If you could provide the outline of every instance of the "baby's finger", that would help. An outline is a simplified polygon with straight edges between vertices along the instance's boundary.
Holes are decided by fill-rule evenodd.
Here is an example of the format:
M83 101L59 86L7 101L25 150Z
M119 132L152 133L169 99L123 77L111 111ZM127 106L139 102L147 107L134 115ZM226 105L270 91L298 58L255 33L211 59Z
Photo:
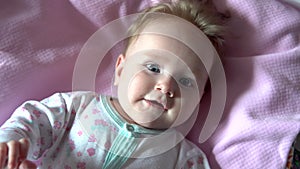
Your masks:
M19 160L22 161L26 159L27 157L29 146L30 144L28 140L24 138L23 138L19 140L20 145L19 149L20 151L19 156Z
M28 160L24 160L24 162L23 160L19 166L19 169L35 169L38 167L35 165L36 164Z
M8 150L6 143L0 143L0 168L4 168L7 158L7 154Z
M8 148L8 167L11 168L16 168L18 164L19 152L19 142L14 140L13 141L9 141L7 144Z

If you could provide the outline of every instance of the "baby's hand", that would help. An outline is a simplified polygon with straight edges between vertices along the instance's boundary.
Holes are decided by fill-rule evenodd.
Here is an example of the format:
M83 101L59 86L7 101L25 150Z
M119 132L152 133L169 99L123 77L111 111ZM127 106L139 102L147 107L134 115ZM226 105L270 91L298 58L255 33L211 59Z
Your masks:
M32 162L26 159L29 147L29 141L26 139L24 138L17 141L13 140L8 142L0 143L0 169L4 169L2 168L7 167L10 169L21 168L28 168L33 169L31 168L36 168L36 165Z

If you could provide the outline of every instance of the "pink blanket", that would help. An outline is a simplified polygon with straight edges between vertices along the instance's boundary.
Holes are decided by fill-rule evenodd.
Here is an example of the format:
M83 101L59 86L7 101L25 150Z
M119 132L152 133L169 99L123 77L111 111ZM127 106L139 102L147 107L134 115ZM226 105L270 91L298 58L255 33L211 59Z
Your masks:
M285 166L288 151L295 137L300 130L300 13L296 2L277 0L255 0L249 1L227 0L214 0L220 12L230 11L231 18L228 24L231 33L227 37L224 65L227 81L227 97L225 109L221 120L215 131L208 140L199 145L207 154L213 169L223 168L227 169L242 168L265 168L280 169ZM102 26L111 21L125 15L134 13L146 6L150 5L157 1L137 1L127 0L121 1L99 0L63 1L59 0L21 1L0 1L0 115L0 125L5 121L17 106L28 99L42 99L56 92L72 91L72 75L75 62L80 50L89 37ZM96 83L97 91L110 94L111 77L114 64L112 59L121 51L120 47L109 52L108 57L98 72ZM208 100L202 104L200 116L188 137L197 144L205 116L210 104Z

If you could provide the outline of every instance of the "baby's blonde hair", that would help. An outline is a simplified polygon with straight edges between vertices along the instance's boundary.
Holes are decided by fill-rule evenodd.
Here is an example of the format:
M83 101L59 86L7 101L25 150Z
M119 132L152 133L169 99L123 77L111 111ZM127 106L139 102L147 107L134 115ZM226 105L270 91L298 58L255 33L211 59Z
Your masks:
M191 23L197 27L207 36L218 52L220 52L224 39L224 28L222 18L220 14L213 8L213 6L206 1L184 0L180 0L174 1L175 0L168 2L160 3L151 7L144 9L141 14L137 19L131 26L128 31L129 36L125 50L125 54L129 47L133 42L133 41L137 39L138 35L149 22L154 18L150 15L153 13L157 13L168 14L176 16L186 20Z

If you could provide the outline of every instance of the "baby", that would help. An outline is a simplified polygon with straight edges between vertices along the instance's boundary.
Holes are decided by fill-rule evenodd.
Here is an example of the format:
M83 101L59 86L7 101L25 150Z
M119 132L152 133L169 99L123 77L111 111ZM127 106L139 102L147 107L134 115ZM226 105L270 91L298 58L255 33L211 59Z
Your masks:
M178 126L185 128L189 121L192 114L198 112L197 108L204 91L205 85L208 79L206 69L211 68L210 62L203 61L203 57L213 57L214 48L211 44L218 48L221 43L222 28L213 13L208 10L205 4L186 1L179 1L167 3L161 3L146 9L130 28L129 32L130 36L124 53L119 55L116 62L114 83L117 87L117 98L102 95L92 92L80 92L58 93L39 102L35 101L27 101L17 109L8 121L0 128L0 167L19 168L35 168L36 164L28 160L40 160L37 168L107 168L111 169L126 168L161 168L165 169L184 168L197 168L208 169L209 165L206 156L197 146L186 140L182 134L176 130ZM197 50L191 49L188 43L199 44ZM197 51L201 51L201 56L199 56Z

